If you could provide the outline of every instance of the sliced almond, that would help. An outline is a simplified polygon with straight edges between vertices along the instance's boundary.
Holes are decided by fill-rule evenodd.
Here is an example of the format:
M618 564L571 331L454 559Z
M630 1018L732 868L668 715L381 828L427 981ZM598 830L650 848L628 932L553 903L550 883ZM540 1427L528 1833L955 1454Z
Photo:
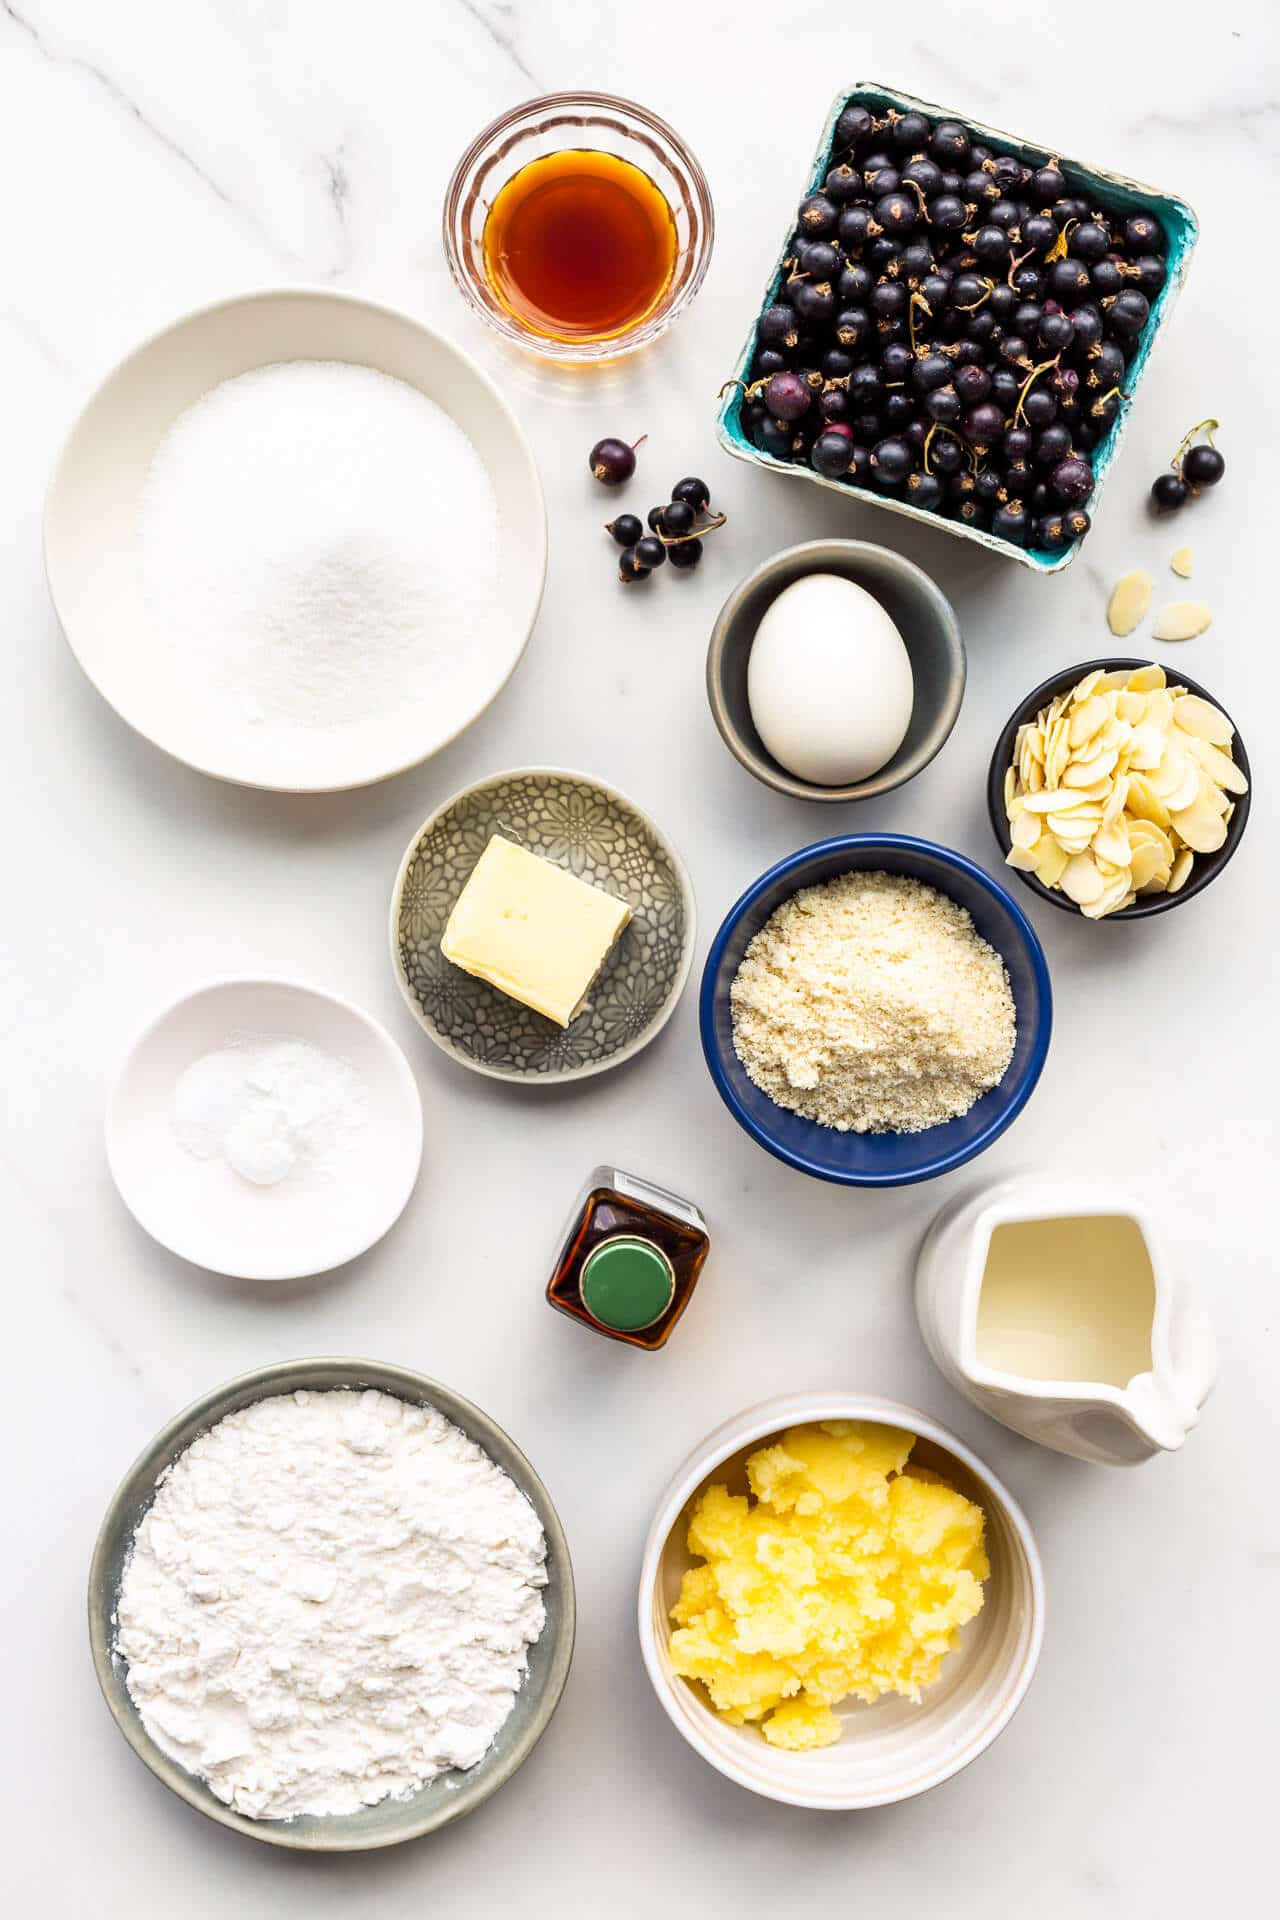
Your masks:
M1179 853L1174 862L1169 879L1167 891L1174 893L1180 891L1190 874L1194 859L1193 851L1185 849Z
M1130 863L1130 848L1127 832L1119 821L1101 825L1090 844L1097 859L1109 861L1115 867L1128 870Z
M1151 576L1143 570L1135 570L1124 575L1116 584L1109 599L1107 617L1111 632L1118 637L1125 637L1134 631L1146 616L1151 602L1153 584Z
M1037 862L1031 850L1014 845L1010 849L1005 858L1005 863L1016 870L1032 872L1037 871Z
M1148 692L1166 685L1166 676L1163 668L1155 662L1147 666L1134 670L1129 674L1126 684L1128 690L1135 692Z
M1099 898L1105 890L1104 880L1095 862L1088 853L1082 853L1070 859L1064 871L1061 882L1062 888L1074 902L1082 906Z
M1186 846L1197 853L1205 854L1217 851L1225 842L1228 830L1227 823L1210 809L1198 804L1175 816L1175 825Z
M1035 846L1044 830L1041 816L1024 810L1013 821L1011 829L1011 840L1013 845L1028 849Z
M1173 703L1172 716L1175 725L1219 747L1229 747L1233 737L1233 728L1222 713L1209 702L1195 695L1185 694Z
M1187 743L1190 752L1214 782L1228 792L1242 794L1248 791L1248 780L1229 755L1203 738L1191 734Z
M1044 835L1035 850L1035 870L1042 883L1051 888L1056 887L1061 880L1070 856L1050 835Z
M1188 579L1192 574L1192 553L1189 546L1180 547L1172 556L1169 563L1172 571L1181 578ZM1171 891L1177 890L1171 887Z
M1157 846L1151 843L1143 843L1134 847L1132 854L1131 871L1131 883L1135 890L1140 891L1149 884L1162 864L1160 852Z
M1168 603L1157 615L1152 631L1154 640L1169 642L1185 641L1198 637L1211 626L1212 616L1208 608L1201 603L1190 601Z

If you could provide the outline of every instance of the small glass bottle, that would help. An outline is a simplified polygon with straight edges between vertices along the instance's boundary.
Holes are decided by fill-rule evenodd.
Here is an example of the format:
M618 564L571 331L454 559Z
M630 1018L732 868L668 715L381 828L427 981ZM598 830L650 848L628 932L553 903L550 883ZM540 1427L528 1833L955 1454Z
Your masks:
M680 1197L612 1166L597 1166L579 1196L545 1293L550 1304L596 1331L648 1351L662 1347L688 1303L710 1247L706 1223L698 1208Z

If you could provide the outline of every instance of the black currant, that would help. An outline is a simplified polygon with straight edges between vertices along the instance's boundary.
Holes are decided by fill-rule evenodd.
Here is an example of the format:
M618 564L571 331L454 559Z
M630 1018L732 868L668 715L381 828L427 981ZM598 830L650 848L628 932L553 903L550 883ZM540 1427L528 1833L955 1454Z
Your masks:
M878 485L888 488L901 484L912 469L913 461L910 449L900 438L886 438L878 443L871 454L871 465L874 479Z
M967 131L960 123L953 121L941 121L935 127L929 149L934 159L944 166L951 167L963 166L970 154L970 137Z
M1179 473L1171 471L1160 474L1152 484L1151 497L1156 507L1162 511L1172 511L1182 506L1189 499L1191 490L1188 484Z
M708 509L710 498L710 491L706 482L694 475L680 479L671 490L671 501L685 501L696 513Z
M630 445L616 438L608 437L596 442L589 454L589 466L594 479L610 487L622 484L634 474L636 463L635 448L640 442Z
M666 559L668 550L661 538L654 534L648 534L641 538L635 545L634 551L637 558L644 567L651 569L664 563Z
M641 538L645 530L637 515L628 513L619 516L606 526L606 530L621 547L633 547Z
M765 309L760 318L757 331L759 341L763 344L785 350L794 349L799 343L799 330L794 309L788 304L777 304Z
M668 560L673 569L680 571L691 570L697 566L702 556L702 542L698 539L688 539L668 548Z
M693 529L696 517L694 509L686 500L672 500L662 510L660 526L661 532L670 537L679 537L690 533Z
M823 237L835 231L839 214L835 203L823 193L813 193L800 204L797 217L800 229L810 237Z
M1221 480L1225 472L1225 459L1219 450L1212 446L1198 445L1190 448L1183 457L1181 470L1184 478L1194 489L1214 486Z

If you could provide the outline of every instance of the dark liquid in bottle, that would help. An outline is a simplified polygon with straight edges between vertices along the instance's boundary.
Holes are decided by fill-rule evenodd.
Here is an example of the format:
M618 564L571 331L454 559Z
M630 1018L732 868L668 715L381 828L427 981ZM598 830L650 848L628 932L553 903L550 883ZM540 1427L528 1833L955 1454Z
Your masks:
M691 1296L710 1247L707 1233L614 1188L597 1186L588 1195L562 1247L547 1290L547 1299L559 1310L616 1339L651 1351L664 1345ZM620 1235L646 1240L664 1256L670 1267L674 1283L670 1304L653 1324L633 1331L602 1327L585 1306L580 1284L583 1268L593 1251Z
M530 162L500 188L482 232L485 272L494 294L516 319L532 331L564 340L602 340L628 332L656 309L670 283L677 258L677 237L671 209L662 193L641 169L609 153L567 149Z

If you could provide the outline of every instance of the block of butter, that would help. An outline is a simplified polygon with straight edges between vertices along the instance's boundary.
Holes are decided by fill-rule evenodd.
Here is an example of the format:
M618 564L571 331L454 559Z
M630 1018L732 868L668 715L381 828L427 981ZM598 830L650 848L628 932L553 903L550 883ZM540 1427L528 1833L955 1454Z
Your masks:
M566 1028L579 1013L614 944L632 916L627 904L496 833L489 841L453 907L441 941L441 951L450 962Z

